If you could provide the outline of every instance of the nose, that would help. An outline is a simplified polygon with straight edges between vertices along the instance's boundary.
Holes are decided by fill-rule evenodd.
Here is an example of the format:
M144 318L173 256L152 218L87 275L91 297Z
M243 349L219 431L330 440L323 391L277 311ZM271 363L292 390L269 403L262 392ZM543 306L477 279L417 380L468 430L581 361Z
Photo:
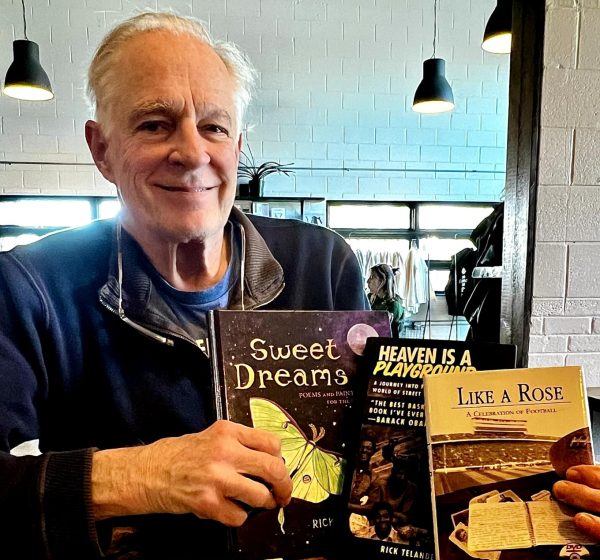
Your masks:
M199 168L209 163L211 158L209 152L210 142L201 135L195 123L191 122L181 123L173 137L173 145L169 155L169 162L174 165L185 167L187 169L194 169Z

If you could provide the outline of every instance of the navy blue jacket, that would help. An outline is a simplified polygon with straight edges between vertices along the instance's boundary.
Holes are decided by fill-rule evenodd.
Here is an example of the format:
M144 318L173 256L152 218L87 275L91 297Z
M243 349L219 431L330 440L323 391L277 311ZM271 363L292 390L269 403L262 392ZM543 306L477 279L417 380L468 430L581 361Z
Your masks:
M118 292L116 276L117 250L115 221L110 220L48 236L37 242L0 255L0 528L2 557L74 559L96 558L106 536L110 541L111 525L138 527L130 545L145 558L223 558L222 526L187 515L149 515L131 519L119 518L96 524L90 512L91 460L94 448L113 448L149 443L159 438L200 431L215 421L208 361L185 326L181 325L154 288L149 273L151 266L140 247L127 235L123 234L123 299L126 316L174 342L170 345L157 342L123 322L116 313ZM367 309L360 270L354 254L340 236L327 229L297 221L245 216L234 208L230 219L243 233L243 289L238 285L229 307L252 309ZM40 438L41 457L13 457L6 452L24 441Z

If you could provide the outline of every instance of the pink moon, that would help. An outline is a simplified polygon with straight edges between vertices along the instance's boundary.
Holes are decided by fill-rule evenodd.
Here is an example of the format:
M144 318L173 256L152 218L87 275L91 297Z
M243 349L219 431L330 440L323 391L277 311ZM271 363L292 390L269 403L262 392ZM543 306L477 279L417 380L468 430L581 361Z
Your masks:
M347 335L347 340L348 344L354 353L358 355L362 355L366 344L366 339L369 337L377 337L378 335L377 331L372 326L362 323L358 323L350 328Z

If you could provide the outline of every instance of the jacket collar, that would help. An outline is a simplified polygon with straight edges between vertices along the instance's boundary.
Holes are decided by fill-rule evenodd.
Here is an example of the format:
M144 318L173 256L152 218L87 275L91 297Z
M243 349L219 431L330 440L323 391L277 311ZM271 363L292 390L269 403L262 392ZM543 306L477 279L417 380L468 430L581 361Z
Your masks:
M182 328L173 312L161 297L152 280L152 271L156 272L139 245L129 234L123 232L121 243L123 276L122 285L122 304L125 314L135 321L148 328L189 340L189 334ZM272 301L280 294L284 287L284 275L282 267L272 254L263 238L249 219L237 208L233 206L229 219L233 226L240 228L242 243L240 263L243 272L240 276L242 282L237 285L231 295L228 308L233 309L255 309ZM99 289L99 298L102 304L113 312L118 313L119 298L118 261L119 246L116 233L117 224L115 221L108 281Z
M254 309L268 303L276 298L284 288L284 273L280 264L273 256L264 239L246 215L234 206L230 215L230 220L233 224L241 229L242 247L241 265L244 272L244 281L243 292L238 289L229 305L229 309Z

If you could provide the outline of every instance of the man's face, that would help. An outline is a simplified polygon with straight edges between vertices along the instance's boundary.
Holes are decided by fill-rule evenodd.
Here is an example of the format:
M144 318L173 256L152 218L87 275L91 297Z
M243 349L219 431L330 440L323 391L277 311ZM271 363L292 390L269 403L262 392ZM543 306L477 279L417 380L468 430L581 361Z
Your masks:
M88 123L88 141L102 175L117 186L123 205L122 219L125 226L139 241L159 239L176 243L196 240L219 239L234 200L241 143L234 94L234 82L223 63L210 47L188 35L176 35L163 31L149 31L126 41L117 55L111 78L114 88L107 102L102 130ZM89 134L96 134L96 143Z
M385 508L381 508L375 512L374 521L375 530L377 535L381 537L385 537L390 533L391 529L391 516L389 511Z
M362 463L368 463L370 460L375 450L373 442L369 440L364 440L360 442L359 453L359 461Z

